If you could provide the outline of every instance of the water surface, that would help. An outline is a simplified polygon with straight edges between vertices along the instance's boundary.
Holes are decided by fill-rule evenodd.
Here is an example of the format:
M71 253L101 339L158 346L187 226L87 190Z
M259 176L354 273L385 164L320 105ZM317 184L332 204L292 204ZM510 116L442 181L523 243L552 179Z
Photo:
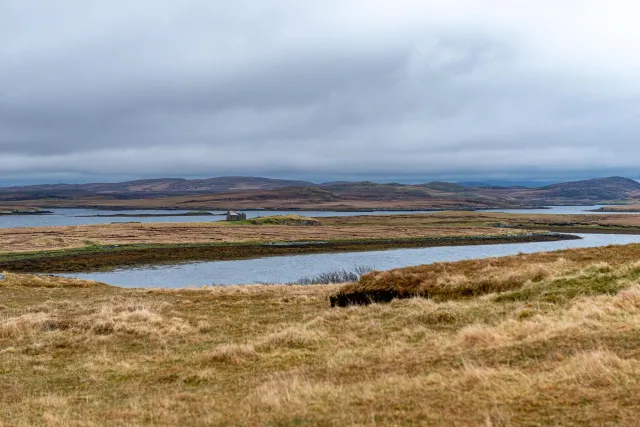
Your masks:
M188 222L206 222L224 220L223 211L206 211L218 216L207 215L171 216L176 214L194 212L186 210L112 210L78 209L65 208L63 209L46 209L54 214L40 215L0 215L0 228L55 226L102 224L130 222L156 223L161 222L181 223ZM414 211L410 212L402 211L349 212L317 211L241 211L246 213L248 218L265 216L295 214L314 217L372 215L388 215L414 213L428 213L433 211ZM169 215L165 217L160 216L148 217L135 217L138 214ZM114 217L97 217L93 215L132 215L128 217L124 216Z
M112 210L78 209L64 208L66 209L47 209L54 214L46 215L0 215L0 228L56 226L99 224L130 222L141 222L145 223L162 222L182 223L187 222L204 222L219 221L223 219L222 211L208 211L221 216L186 216L122 217L89 217L93 215L134 215L138 214L171 215L192 212L185 210ZM297 214L313 217L375 215L386 215L432 213L439 211L381 211L359 212L311 211L273 211L260 210L256 211L245 211L248 218L276 215ZM498 209L482 210L482 212L496 212L530 214L593 214L598 212L589 212L589 210L596 209L603 205L595 205L591 206L553 206L548 209Z
M376 251L268 257L255 259L230 261L200 262L141 268L131 268L102 273L65 274L64 276L95 280L123 287L164 287L175 288L219 284L285 283L294 281L302 277L314 276L331 270L340 269L352 270L358 266L369 266L377 270L382 270L443 261L452 261L512 255L522 252L527 253L551 251L560 249L593 247L617 244L640 243L640 235L580 234L580 240L489 245L438 247Z
M550 206L543 209L492 209L482 210L482 212L497 212L504 213L527 214L570 214L574 215L578 214L612 214L612 212L592 212L592 210L607 206L609 205L583 205L581 206ZM631 212L620 212L620 214L634 214Z

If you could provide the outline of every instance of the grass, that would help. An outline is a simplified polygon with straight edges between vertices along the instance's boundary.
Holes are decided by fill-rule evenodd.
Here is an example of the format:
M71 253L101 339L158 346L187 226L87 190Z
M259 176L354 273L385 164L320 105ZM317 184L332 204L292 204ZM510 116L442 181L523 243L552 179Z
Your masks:
M365 275L359 284L292 286L237 286L171 290L121 289L94 282L10 273L0 283L0 425L102 426L119 425L270 425L274 426L357 425L637 425L637 397L640 393L640 244L439 264ZM428 289L430 298L410 297L383 304L330 308L329 297L341 291L385 283L409 290Z
M80 248L86 246L88 241L100 246L114 245L156 244L161 245L205 243L245 243L374 239L398 239L444 237L498 236L527 232L532 229L584 232L620 232L629 233L640 232L640 215L621 215L605 214L583 215L507 214L483 212L441 212L432 214L378 215L321 218L321 222L296 215L258 218L240 222L166 223L123 223L75 226L0 229L0 253ZM292 225L282 226L297 221L311 221L318 226Z
M607 206L599 208L595 211L604 212L609 212L613 213L620 212L636 212L640 213L640 204L631 201L623 204L611 206Z
M286 215L280 215L252 218L242 222L249 224L258 225L282 225L305 226L320 226L325 225L320 220L304 216L293 214Z
M299 279L289 284L293 285L306 285L339 283L354 282L359 280L362 275L373 271L373 268L368 266L358 266L351 270L341 269L325 272L313 277L304 277Z
M428 297L439 301L475 297L498 292L502 293L502 298L509 298L516 295L531 295L539 293L539 284L543 282L546 298L553 298L552 289L561 289L560 295L566 294L571 287L563 276L554 281L548 282L549 276L584 270L589 273L601 261L606 267L618 265L623 262L630 263L640 259L640 245L634 244L621 247L616 246L514 256L463 261L459 262L445 262L365 274L356 282L345 286L331 298L334 305L368 304L373 301L387 301L393 298L410 298L414 296ZM579 283L579 291L584 293L593 288L594 292L617 291L619 288L606 288L612 284L606 276L596 276L594 280L584 278Z
M281 242L374 239L403 239L416 238L493 236L525 233L525 231L478 225L453 225L433 224L424 216L414 220L412 224L407 224L400 220L396 223L392 216L384 223L362 223L357 221L314 226L268 224L258 225L250 224L248 219L247 224L226 221L198 223L128 223L70 226L0 229L0 252L17 252L80 248L86 246L87 241L103 246L110 245L161 244L167 245L203 243L212 244ZM270 217L269 221L275 221L274 217Z
M280 255L375 250L398 248L556 240L563 238L549 234L543 228L534 231L504 226L493 217L489 220L480 214L473 216L442 214L374 217L324 218L322 222L297 215L267 217L240 222L178 223L131 223L52 227L0 229L0 268L18 272L75 272L104 270L126 266L198 261L231 260L265 256Z
M283 255L325 253L424 247L487 244L498 244L566 240L574 237L547 233L521 233L512 235L457 237L407 238L399 239L359 239L297 242L202 243L186 244L150 244L108 245L102 246L91 243L84 247L49 251L0 253L0 268L16 272L45 272L49 273L97 271L107 271L115 268L129 266L172 264L183 262L232 260Z
M440 213L384 216L323 217L321 222L296 215L252 219L243 222L167 223L128 223L56 227L0 229L0 269L27 272L75 272L104 270L125 266L197 261L227 260L276 255L389 249L398 248L487 243L502 243L558 239L552 236L529 236L529 233L544 233L548 230L565 232L640 233L640 215L553 215L535 214L521 215L480 212L438 212ZM312 222L314 226L303 225Z

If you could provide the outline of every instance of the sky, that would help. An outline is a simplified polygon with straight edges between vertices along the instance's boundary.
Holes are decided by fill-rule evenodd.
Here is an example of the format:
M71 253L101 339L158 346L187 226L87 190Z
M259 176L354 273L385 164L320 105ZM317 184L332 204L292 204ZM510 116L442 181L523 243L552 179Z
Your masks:
M637 166L640 155L640 26L638 1L540 0L233 0L0 0L0 183L87 182L156 177L204 177L244 175L324 181L339 179L414 182L433 180L564 180L613 175L640 177Z

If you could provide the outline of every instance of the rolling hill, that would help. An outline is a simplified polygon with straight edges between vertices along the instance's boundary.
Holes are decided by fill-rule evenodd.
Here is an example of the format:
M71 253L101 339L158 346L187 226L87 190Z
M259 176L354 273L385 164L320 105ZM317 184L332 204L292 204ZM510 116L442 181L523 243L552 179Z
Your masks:
M488 186L484 187L467 187L457 184L438 181L414 185L392 183L384 184L372 182L335 182L319 184L304 181L271 179L255 177L221 177L208 179L192 180L167 178L132 181L117 183L99 183L72 185L64 184L0 188L0 207L5 204L18 204L25 207L84 207L203 209L291 209L360 210L383 209L413 210L422 209L472 209L495 208L536 207L547 205L586 205L616 201L640 199L640 182L620 177L601 178L555 184L537 188Z
M556 184L543 187L539 190L546 192L546 197L563 198L575 198L597 200L622 200L640 197L640 183L634 180L622 177L612 177L608 178L601 178L579 181Z
M234 191L266 190L299 186L315 186L315 184L306 181L273 179L256 177L217 177L206 179L196 179L166 178L139 180L116 183L60 184L51 184L0 188L0 200L29 200L49 198L70 199L107 195L116 199L131 199L188 194L207 194Z

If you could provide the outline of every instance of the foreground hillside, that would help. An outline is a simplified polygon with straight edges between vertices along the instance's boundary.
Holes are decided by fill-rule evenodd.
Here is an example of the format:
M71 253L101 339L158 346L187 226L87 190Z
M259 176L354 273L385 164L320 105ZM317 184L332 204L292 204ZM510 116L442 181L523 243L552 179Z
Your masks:
M206 288L195 290L130 290L91 282L12 274L0 283L0 405L0 425L114 426L119 425L307 425L637 425L637 397L640 391L640 245L519 256L441 265L446 271L439 281L429 275L429 268L406 270L406 274L438 291L436 299L404 298L387 304L330 308L329 295L352 286L255 286ZM387 274L403 277L402 270Z

